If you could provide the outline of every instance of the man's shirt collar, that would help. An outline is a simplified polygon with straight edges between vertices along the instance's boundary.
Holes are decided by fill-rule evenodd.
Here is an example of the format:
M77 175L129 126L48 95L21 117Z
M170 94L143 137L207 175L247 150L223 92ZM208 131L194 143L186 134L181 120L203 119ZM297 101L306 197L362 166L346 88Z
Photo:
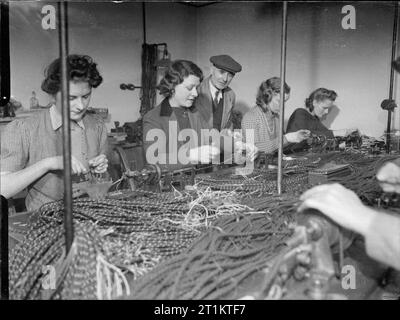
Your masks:
M217 91L223 91L218 89L214 86L214 85L211 80L211 79L210 77L209 84L211 95L214 100L215 97L215 93L216 95Z

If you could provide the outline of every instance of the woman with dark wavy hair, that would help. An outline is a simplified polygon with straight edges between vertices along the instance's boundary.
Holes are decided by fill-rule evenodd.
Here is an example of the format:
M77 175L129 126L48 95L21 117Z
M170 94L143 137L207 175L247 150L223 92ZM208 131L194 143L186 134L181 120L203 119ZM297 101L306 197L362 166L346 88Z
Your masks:
M147 163L162 165L160 166L169 170L176 169L194 162L208 163L220 153L219 149L214 146L201 146L198 139L178 139L178 135L185 129L193 129L199 138L201 135L201 129L207 129L208 125L198 112L193 106L194 101L198 95L197 88L204 77L201 70L197 65L190 61L184 60L177 60L172 62L159 84L158 88L161 94L166 98L157 106L144 115L143 120L143 140ZM182 163L178 158L178 152L185 144L187 147L187 152L189 163ZM188 146L187 142L191 142Z
M309 129L313 134L324 135L328 138L333 138L333 132L324 126L321 121L321 118L327 114L334 104L338 94L335 91L324 88L318 88L311 93L309 97L305 101L305 108L299 108L295 110L288 121L287 132L292 132L301 129Z
M259 151L267 153L274 153L278 148L278 135L279 117L280 95L280 90L281 80L277 77L273 77L262 82L258 90L256 98L256 106L247 112L242 119L242 130L245 137L247 135L245 130L253 130L254 134L254 142ZM309 131L307 130L298 130L300 131L284 134L283 141L284 146L302 141L308 137ZM285 101L289 99L290 87L285 83L284 87L285 93Z
M6 126L1 139L1 154L0 158L1 176L1 194L7 198L11 197L26 188L28 192L25 202L28 210L35 210L45 203L62 199L64 194L63 181L62 116L60 59L56 59L45 69L45 78L42 83L42 90L48 93L53 103L50 108L36 113L28 118L15 120ZM91 98L92 90L101 84L102 78L95 63L91 57L83 55L68 55L67 60L67 74L69 82L69 91L71 138L71 148L72 154L71 163L73 176L78 176L89 171L97 173L103 173L107 170L108 162L105 155L107 136L106 128L102 120L95 116L86 113Z

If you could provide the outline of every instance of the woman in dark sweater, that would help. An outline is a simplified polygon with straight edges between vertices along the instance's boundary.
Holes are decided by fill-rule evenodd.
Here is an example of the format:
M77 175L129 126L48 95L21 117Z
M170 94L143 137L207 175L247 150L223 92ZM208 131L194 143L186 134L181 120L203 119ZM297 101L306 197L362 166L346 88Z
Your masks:
M328 113L337 97L337 93L335 91L324 88L318 88L310 94L310 95L305 101L306 108L299 108L295 110L289 119L286 132L295 132L301 129L305 129L310 130L312 134L321 135L325 136L327 138L333 138L334 136L333 132L324 126L320 120L324 115ZM295 150L303 149L307 146L306 142L304 141L296 146Z
M332 138L334 136L332 131L325 127L320 120L324 115L328 113L337 97L337 93L335 91L323 88L319 88L312 92L309 97L305 101L306 108L299 108L294 111L289 120L287 128L287 132L294 132L301 129L308 129L313 133L319 135L324 135L328 138Z

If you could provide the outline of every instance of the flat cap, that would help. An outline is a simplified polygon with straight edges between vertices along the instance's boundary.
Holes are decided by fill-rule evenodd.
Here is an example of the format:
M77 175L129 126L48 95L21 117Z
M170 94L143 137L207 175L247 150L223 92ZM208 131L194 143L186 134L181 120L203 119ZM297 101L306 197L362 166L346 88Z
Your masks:
M210 58L210 62L215 66L218 68L225 70L232 73L236 73L241 71L242 70L242 66L236 61L231 57L228 55L216 55L218 56L213 56Z

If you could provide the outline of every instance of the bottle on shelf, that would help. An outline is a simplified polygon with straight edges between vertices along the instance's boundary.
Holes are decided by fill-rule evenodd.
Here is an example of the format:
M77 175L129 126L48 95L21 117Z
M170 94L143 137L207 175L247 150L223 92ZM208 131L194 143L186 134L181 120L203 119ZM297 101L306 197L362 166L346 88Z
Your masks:
M30 109L36 109L40 108L38 99L36 97L36 92L34 91L32 91L32 95L30 99Z

